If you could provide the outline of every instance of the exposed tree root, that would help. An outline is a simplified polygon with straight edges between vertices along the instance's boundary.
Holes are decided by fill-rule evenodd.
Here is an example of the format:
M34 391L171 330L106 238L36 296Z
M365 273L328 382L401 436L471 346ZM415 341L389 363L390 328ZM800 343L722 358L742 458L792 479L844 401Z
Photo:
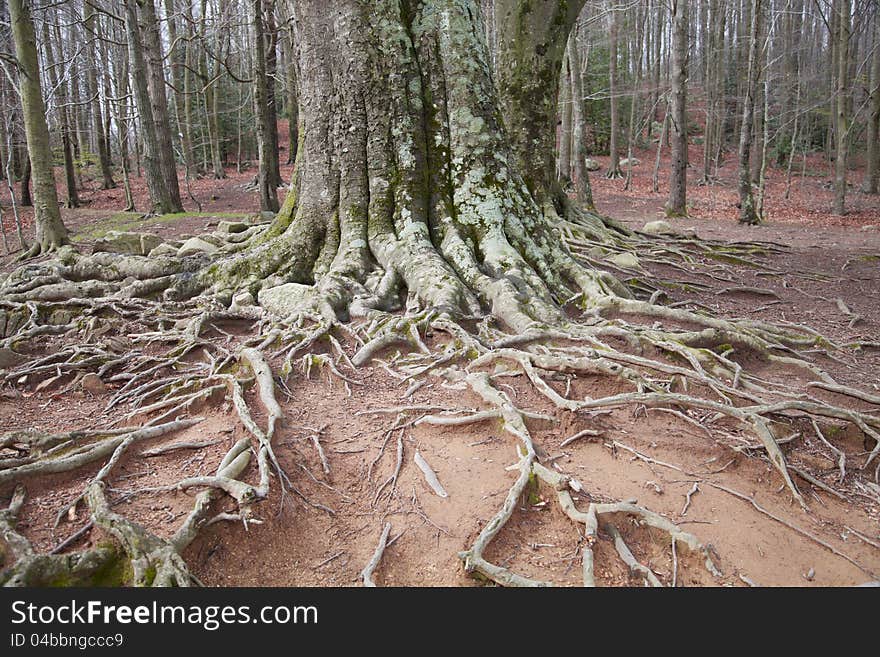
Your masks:
M758 258L776 246L752 243L723 245L670 236L662 241L621 229L590 214L569 207L557 221L566 244L526 244L527 231L511 228L510 242L490 245L504 255L495 263L463 263L453 277L428 270L417 275L393 268L369 271L369 279L331 271L311 286L294 283L287 297L272 299L266 293L290 281L279 267L291 256L292 242L268 259L274 226L253 226L245 238L228 239L218 266L197 255L184 259L82 254L63 246L56 260L20 268L0 288L0 347L13 355L1 377L8 385L71 386L89 372L115 387L106 408L119 410L120 423L147 416L145 426L50 435L22 430L0 436L0 486L104 462L83 493L96 527L113 538L113 546L66 554L36 555L14 525L24 497L18 492L3 517L4 538L15 559L1 577L10 584L93 583L112 570L116 580L138 585L189 585L193 579L179 555L205 525L223 520L256 522L254 506L269 496L274 472L282 500L289 491L313 507L334 511L303 496L278 461L273 443L284 418L275 393L301 362L304 376L321 369L347 387L361 384L356 369L375 360L411 393L430 378L475 392L489 408L454 412L433 405L371 410L399 415L385 442L399 429L415 424L457 426L497 419L517 441L516 477L501 506L461 555L465 569L503 585L543 585L486 560L485 550L512 516L531 480L553 487L561 510L583 529L582 567L584 585L595 585L593 546L603 526L628 568L654 586L661 580L635 559L615 524L621 515L671 536L676 579L680 547L702 555L710 572L718 574L705 546L664 518L636 505L591 503L586 511L578 510L568 491L583 485L540 464L526 421L553 419L518 407L500 388L499 377L521 375L562 413L591 414L626 405L673 414L713 438L729 434L731 421L753 433L793 498L806 509L806 502L792 479L782 448L793 420L808 419L839 465L839 485L848 477L845 454L820 431L818 420L850 422L875 442L862 467L870 465L880 452L880 418L875 414L820 401L785 384L762 378L739 363L747 353L808 378L807 386L870 404L880 404L875 395L838 384L810 359L816 347L839 352L861 345L837 345L807 327L709 316L700 310L661 304L664 282L623 267L624 282L584 265L624 252L727 282L726 291L741 289L723 263L705 267L706 261L730 261L771 271ZM195 424L182 416L219 399L228 399L249 436L235 443L213 475L189 477L161 489L140 489L129 494L198 487L195 505L171 539L163 540L113 511L106 485L113 467L139 443ZM625 390L602 399L578 398L569 393L572 379L602 376ZM395 496L405 445L398 434L395 469L372 494L372 507ZM46 336L63 336L66 346L48 355L30 356ZM255 421L247 391L252 385L265 412L265 428ZM436 493L444 489L416 449L413 457ZM222 327L231 323L257 327L252 337L236 337ZM326 476L332 465L315 434L311 439ZM238 513L216 512L216 503L226 497L236 502ZM450 232L446 256L466 257ZM600 432L588 429L571 436L562 445ZM324 487L337 492L299 463L298 468ZM277 379L270 362L281 360ZM810 473L794 471L808 482Z

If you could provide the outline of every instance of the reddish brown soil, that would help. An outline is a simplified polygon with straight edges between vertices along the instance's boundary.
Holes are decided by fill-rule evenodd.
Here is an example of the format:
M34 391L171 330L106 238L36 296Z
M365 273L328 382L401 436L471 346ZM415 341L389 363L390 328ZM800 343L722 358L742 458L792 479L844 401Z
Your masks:
M320 372L307 381L299 370L287 380L291 397L280 396L287 420L275 441L280 462L309 504L293 493L282 499L276 478L270 498L259 507L263 525L218 524L207 528L184 555L196 575L207 585L281 585L352 586L372 554L384 521L391 521L393 542L375 575L380 585L476 585L462 570L457 553L467 547L501 503L516 474L504 469L516 461L515 445L494 421L461 428L411 427L403 431L404 463L393 496L387 491L374 503L377 486L394 471L396 433L368 477L368 466L378 455L396 416L366 411L405 404L428 404L454 408L485 408L472 392L446 389L436 381L403 400L406 387L377 365L352 375L364 382L348 395L340 382ZM874 477L858 469L872 445L853 429L839 433L834 442L849 455L850 475L839 489L847 496L844 502L798 479L811 510L804 513L782 488L779 475L757 450L746 454L731 449L744 434L730 425L712 437L672 415L654 411L636 416L629 407L595 419L557 411L518 376L504 388L522 408L554 415L555 422L529 421L543 458L579 479L593 500L635 500L677 522L714 548L725 576L714 581L692 557L680 554L679 585L745 585L743 577L762 585L854 585L871 579L868 574L808 538L756 511L750 504L711 486L710 481L752 496L764 509L835 547L874 573L880 573L880 550L857 538L850 527L879 542L880 505L858 492L856 482ZM851 194L859 213L840 221L805 213L801 224L788 219L757 228L738 227L726 205L729 183L723 188L693 188L694 218L675 222L703 237L725 241L757 240L782 244L788 248L761 261L781 273L763 277L756 268L731 265L713 272L735 283L646 263L658 275L710 285L696 292L670 291L673 300L695 299L720 314L806 323L837 341L880 340L880 235L856 225L880 223L877 201ZM110 477L114 509L168 536L194 501L192 492L124 494L136 489L173 484L184 476L212 472L231 443L245 434L233 410L226 403L198 409L206 421L190 429L132 450ZM560 512L549 490L541 488L538 498L523 500L511 521L494 542L486 556L527 576L578 585L580 533ZM103 412L111 391L95 397L77 388L60 394L57 388L37 391L29 384L0 394L0 431L29 427L51 430L107 426L124 412ZM87 522L82 508L53 528L54 514L79 493L101 464L74 473L31 480L21 526L39 550L50 549ZM594 178L594 192L601 209L637 227L661 214L664 195L619 192L623 182ZM878 390L879 352L867 350L857 356L848 351L839 362L816 354L816 361L843 383ZM673 568L667 539L623 521L620 529L636 556L669 582ZM204 204L208 213L257 208L256 193L242 189L252 172L222 181L201 181L200 195L218 197ZM836 487L835 466L827 449L802 426L804 435L785 447L789 461ZM596 546L598 580L601 585L641 585L618 560L608 539ZM86 229L97 208L118 209L121 192L95 192L90 209L65 214L72 227ZM221 441L211 447L150 458L138 456L147 447L204 437ZM585 376L572 382L572 397L623 392L616 382ZM417 447L450 495L445 500L433 494L412 458ZM748 365L764 376L801 385L807 380L800 371L773 368L754 358ZM184 217L181 223L155 226L172 234L199 232L211 217ZM565 438L586 427L602 428L602 440L558 447ZM614 439L653 459L675 465L691 475L633 458L627 451L606 447ZM779 298L749 294L717 294L732 284L772 289ZM325 475L309 437L318 428L331 471ZM801 187L801 202L825 203L817 189ZM834 301L839 298L862 319L853 326ZM696 480L700 484L686 515L682 515L686 494ZM93 530L73 547L79 548L103 539ZM650 164L641 165L636 181L650 177ZM250 397L258 422L264 419L258 400ZM868 405L837 397L835 402L867 409Z

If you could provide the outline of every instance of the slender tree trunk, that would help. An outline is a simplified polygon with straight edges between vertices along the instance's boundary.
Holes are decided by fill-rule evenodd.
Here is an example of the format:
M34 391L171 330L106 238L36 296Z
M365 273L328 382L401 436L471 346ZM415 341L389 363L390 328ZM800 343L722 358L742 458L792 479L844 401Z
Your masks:
M670 110L669 103L667 100L663 121L660 134L658 139L652 178L652 189L654 193L659 193L659 174L661 159L661 155L662 149L669 126L670 121L669 110Z
M751 153L754 101L759 66L758 59L759 35L761 22L761 0L752 0L750 33L751 37L748 52L748 64L745 93L740 131L739 152L739 178L738 185L740 206L738 219L740 223L749 224L756 224L760 221L755 209L750 166L750 157Z
M45 107L42 94L35 33L28 0L9 0L10 19L17 60L19 65L19 86L28 151L34 185L36 240L29 253L33 255L51 250L68 242L68 232L62 221L58 201L53 169L48 127L45 116Z
M95 28L95 17L94 10L89 3L84 3L84 23L87 42L86 51L88 59L86 63L86 79L91 109L92 129L97 148L99 162L102 178L102 189L109 189L117 187L112 176L112 169L108 141L101 109L101 95L96 72L97 63L95 41L98 37L98 33Z
M627 156L626 179L624 189L629 191L632 180L634 153L633 155L634 142L636 138L636 123L638 114L639 98L639 94L642 83L642 73L641 62L643 51L643 41L642 36L646 33L647 21L647 12L645 12L643 21L638 24L635 36L637 44L635 48L636 54L636 72L634 77L629 120L627 144Z
M880 8L875 11L875 24L871 78L870 115L868 119L867 154L867 166L862 188L863 192L869 194L877 194L880 189Z
M193 160L190 131L190 126L185 119L185 89L184 76L185 72L184 63L187 56L186 50L191 46L187 41L179 38L177 27L178 23L174 0L164 0L165 11L171 50L169 54L172 84L174 88L174 99L175 121L178 128L178 132L181 154L188 180L195 172Z
M22 173L20 185L20 204L24 207L29 207L33 206L33 201L31 191L31 165L29 155L26 154L24 167Z
M299 116L297 82L296 57L295 42L292 28L287 33L286 46L288 50L287 67L287 111L289 122L288 130L290 143L287 164L295 163L299 145Z
M671 141L670 186L665 215L671 217L687 216L686 195L686 184L688 156L687 151L688 144L687 129L687 54L688 0L674 0L672 7L673 32L672 37L672 71L670 123Z
M613 0L608 10L609 18L609 84L610 106L610 130L609 153L610 157L606 177L612 179L622 177L619 166L618 138L619 128L619 103L617 87L618 65L618 12Z
M138 0L125 0L126 31L128 42L131 80L135 95L144 147L143 160L153 211L161 213L170 213L182 211L175 172L173 189L166 175L166 170L163 166L162 149L171 145L167 142L160 142L156 128L156 123L148 82L149 74L144 52L137 12ZM153 0L145 0L149 5ZM165 158L167 163L167 152Z
M559 93L560 103L560 120L557 176L564 189L571 183L572 120L573 95L572 93L573 81L570 56L567 54L562 67ZM567 47L568 54L572 51L571 41ZM570 36L570 40L574 37Z
M766 221L765 205L766 193L766 172L768 164L768 147L769 137L770 75L771 53L770 43L766 44L766 62L764 76L763 108L761 126L762 126L761 151L758 170L758 187L756 201L756 213L760 221ZM768 42L771 37L768 32Z
M594 209L594 203L588 171L586 167L585 128L584 111L583 107L582 68L577 44L578 36L578 29L576 25L569 39L567 57L571 74L572 128L571 138L576 199L580 204L589 209Z
M264 211L277 212L279 208L272 153L271 125L273 114L269 105L266 63L266 31L264 17L264 9L262 0L252 0L253 41L255 45L254 66L253 70L255 111L257 118L257 137L259 166L258 177L258 188L260 199L260 208ZM277 161L277 149L274 157Z
M652 86L653 90L652 103L654 110L654 117L656 117L656 112L661 103L661 62L663 27L663 10L664 4L663 0L654 0L653 7L655 30L653 44L654 51L653 60L653 77ZM664 121L666 120L666 116L664 112Z
M66 207L75 208L80 206L77 188L78 184L75 171L71 123L68 105L67 79L60 79L56 67L56 62L64 60L60 37L58 38L59 56L58 60L54 56L49 30L48 22L43 22L43 38L45 49L46 67L51 87L57 90L57 97L58 105L57 114L61 129L62 146L67 194Z
M278 104L276 100L277 52L278 32L275 19L275 0L263 0L264 4L265 53L266 59L266 93L267 131L270 166L270 173L271 183L277 188L283 184L280 172L278 124Z
M838 57L836 103L836 149L833 211L834 215L845 215L845 205L847 178L846 170L849 140L848 83L849 46L850 32L850 0L836 0L836 12L838 17L837 52Z
M145 57L149 83L148 88L152 106L152 114L158 150L157 156L159 165L168 193L172 208L169 212L181 212L183 208L180 193L169 118L167 97L165 88L164 61L159 25L155 11L154 0L135 0L139 6L142 19L143 51Z

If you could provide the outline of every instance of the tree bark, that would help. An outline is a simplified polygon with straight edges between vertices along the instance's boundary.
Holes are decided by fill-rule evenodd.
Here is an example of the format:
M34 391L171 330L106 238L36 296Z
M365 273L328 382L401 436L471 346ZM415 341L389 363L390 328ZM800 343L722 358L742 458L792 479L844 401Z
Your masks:
M287 33L286 47L287 51L286 71L287 75L287 111L288 121L289 147L287 164L293 164L296 160L299 144L299 118L297 80L295 40L293 34L293 30L289 29Z
M672 73L670 121L671 147L670 182L669 196L666 207L666 216L671 217L687 216L686 195L686 181L688 158L687 113L686 109L687 99L688 0L674 0L672 7Z
M267 35L263 0L252 0L253 41L255 45L254 67L253 71L254 85L254 107L257 118L257 134L259 169L258 174L258 187L261 211L277 212L279 208L277 196L276 168L277 164L277 131L273 131L272 125L275 117L274 107L271 101L269 91L270 86L267 69L266 42L272 40ZM273 132L276 136L276 141L273 145Z
M187 41L179 38L177 27L178 22L175 13L175 0L164 0L164 4L170 44L170 50L169 54L172 84L174 89L174 102L175 116L181 153L187 177L192 177L195 171L193 159L190 130L190 125L186 122L185 103L185 85L184 80L185 70L184 65L187 55L187 49L192 45Z
M835 9L837 16L837 26L838 32L835 38L837 47L836 126L835 124L836 146L833 213L837 215L845 215L845 205L847 178L846 170L849 140L848 83L849 46L850 32L850 0L836 0Z
M92 127L97 148L102 179L102 189L116 188L116 184L112 176L112 168L108 140L101 108L100 91L96 72L97 62L95 40L99 37L95 27L95 17L94 10L90 4L86 2L83 9L84 13L83 18L87 41L86 51L88 59L86 63L86 76L87 88L90 99Z
M561 73L560 90L559 96L560 100L560 119L557 176L563 188L567 188L571 181L572 121L572 114L573 100L572 87L574 83L572 72L571 58L567 55L564 61ZM571 35L569 39L568 52L572 51Z
M571 141L571 147L574 165L573 170L576 195L577 201L588 209L594 209L594 203L588 171L586 167L586 150L585 146L586 134L584 112L584 95L582 81L582 64L577 45L578 29L576 25L568 41L568 58L571 75L572 122Z
M424 0L420 2L345 0L330 5L301 0L296 5L300 43L301 148L290 192L261 244L210 268L198 279L224 298L248 288L263 305L268 292L289 281L308 287L277 290L290 312L306 309L340 319L366 314L370 308L399 309L406 294L425 306L459 316L489 313L515 331L565 320L560 304L577 294L588 305L609 299L612 294L631 296L611 275L579 265L567 250L555 227L561 222L556 203L589 234L605 238L608 229L601 219L577 210L558 196L553 147L559 72L568 34L580 7L565 1L496 2L499 43L498 64L500 94L495 91L478 1L474 0Z
M263 0L264 5L265 53L266 61L265 65L266 77L266 104L268 136L271 182L277 188L283 184L280 172L278 122L278 105L276 97L277 57L278 31L275 18L275 0Z
M170 142L159 138L150 87L148 83L149 73L141 38L142 32L138 22L138 0L125 0L126 33L128 40L131 80L135 95L144 147L143 162L153 211L161 213L170 213L182 211L175 170L173 180L168 180L167 169L169 154L162 151L170 147ZM145 0L145 5L151 5L152 0ZM161 90L164 98L164 82ZM167 111L165 117L167 122Z
M182 212L183 208L180 193L169 118L164 71L164 58L161 41L160 29L155 10L154 0L136 0L140 10L143 39L143 52L146 59L146 67L149 82L148 86L158 150L158 161L172 206L171 212Z
M530 2L521 0L495 0L495 24L498 43L497 62L497 91L504 122L510 137L517 168L531 194L542 204L552 196L556 201L559 187L556 181L554 157L555 132L553 126L555 121L559 74L568 37L583 4L584 0L538 0ZM468 1L462 11L475 12ZM485 50L485 44L480 44L480 49Z
M74 162L73 145L71 123L69 108L69 102L67 79L59 79L56 67L56 63L49 31L48 23L44 22L43 27L43 38L45 50L46 66L51 87L57 90L57 116L60 124L67 196L66 207L71 208L79 208L78 185ZM59 62L64 60L64 54L61 48L60 29L57 33L57 45L59 49Z
M868 122L867 151L867 166L862 188L863 192L869 194L877 194L880 189L880 9L875 14L875 23L872 66L871 75L871 107Z
M606 178L618 178L622 176L619 166L618 140L619 136L619 102L617 90L618 62L618 21L617 10L613 2L608 8L609 20L609 74L610 118L609 164L606 174Z
M41 86L35 34L28 0L9 0L10 19L19 69L19 84L28 152L34 186L36 242L28 253L32 255L49 251L68 242L68 234L61 218L53 169L52 156Z
M759 65L758 58L758 35L760 31L761 19L761 0L752 0L750 33L751 37L748 52L748 66L745 93L740 131L739 152L739 173L738 186L740 207L738 222L753 225L759 222L754 201L750 165L755 89L757 81Z

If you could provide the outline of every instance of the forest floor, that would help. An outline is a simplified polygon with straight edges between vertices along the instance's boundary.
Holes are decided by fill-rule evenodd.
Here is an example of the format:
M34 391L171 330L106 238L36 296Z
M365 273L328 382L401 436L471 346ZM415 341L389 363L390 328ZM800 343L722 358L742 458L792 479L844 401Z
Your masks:
M258 507L262 525L222 523L205 528L183 557L204 585L303 586L352 586L370 558L386 520L392 524L390 544L375 575L379 585L478 585L464 573L458 557L501 504L516 474L505 469L517 460L515 445L494 421L460 427L413 426L389 435L397 414L373 411L402 406L482 409L485 404L472 392L449 389L435 379L405 399L407 385L377 363L349 375L363 384L348 386L324 372L294 372L279 398L287 419L275 439L277 456L303 496L281 495L275 479L271 496ZM836 458L811 432L801 432L783 447L790 464L839 491L840 498L797 478L810 508L806 513L793 500L775 469L743 433L711 434L669 413L625 407L595 418L557 410L519 375L501 384L519 407L555 417L553 421L533 420L528 424L543 462L579 479L592 500L633 500L663 515L711 546L724 576L714 579L691 557L679 554L678 585L855 585L880 573L880 500L863 486L875 473L858 470L873 445L852 429L825 428L848 459L847 479L838 483ZM840 219L828 217L822 181L829 179L826 171L794 185L792 201L777 212L774 192L768 200L770 223L755 229L736 225L732 178L723 174L719 186L691 187L692 217L674 222L704 238L726 241L751 240L784 244L784 252L761 258L763 269L730 262L724 265L740 286L762 289L761 294L730 291L731 283L641 260L646 270L675 283L669 299L699 302L721 316L805 323L835 341L880 341L880 231L880 198L850 193L854 214ZM109 480L114 509L167 537L192 506L193 495L182 492L128 494L139 489L173 484L185 476L213 472L231 444L246 434L231 406L210 404L193 411L206 419L200 424L128 452ZM255 173L231 170L226 180L202 179L192 184L204 212L147 219L115 211L123 202L122 190L84 190L85 208L64 211L64 220L84 247L110 229L152 231L168 239L202 232L224 217L255 214L257 193L246 187ZM566 585L579 585L581 534L556 506L552 492L544 487L524 499L485 557L523 575ZM113 390L27 383L0 389L0 432L30 427L51 431L104 427L123 418L124 409L104 410ZM82 508L54 527L55 513L78 494L101 463L27 482L29 496L19 525L40 551L52 549L88 521ZM661 216L665 194L650 194L651 154L640 154L633 192L622 192L623 181L607 181L594 173L593 190L600 210L636 228ZM815 361L841 383L879 394L880 352L867 350L833 360L817 354ZM620 529L634 554L669 584L674 569L667 539L631 525ZM642 585L619 560L610 541L601 539L595 549L599 585ZM572 379L571 398L598 397L623 391L619 382L595 376ZM753 361L753 371L770 379L807 381L801 372ZM141 450L196 439L213 445L144 458ZM436 496L413 460L416 449L433 469L449 497ZM815 389L815 396L865 410L877 407ZM398 435L403 457L397 483L376 492L395 469ZM584 428L600 429L601 437L560 444ZM80 548L103 539L91 530L70 547ZM749 496L775 519L717 485ZM815 538L860 563L862 570L819 544ZM330 472L326 472L312 436L318 437ZM142 181L138 181L138 208L145 207ZM9 256L0 259L0 271L13 267ZM255 420L264 422L260 403L254 403ZM56 338L47 338L43 350L55 349ZM224 326L234 341L240 327ZM8 196L2 203L6 220L10 217ZM211 340L229 340L220 333L210 333Z

